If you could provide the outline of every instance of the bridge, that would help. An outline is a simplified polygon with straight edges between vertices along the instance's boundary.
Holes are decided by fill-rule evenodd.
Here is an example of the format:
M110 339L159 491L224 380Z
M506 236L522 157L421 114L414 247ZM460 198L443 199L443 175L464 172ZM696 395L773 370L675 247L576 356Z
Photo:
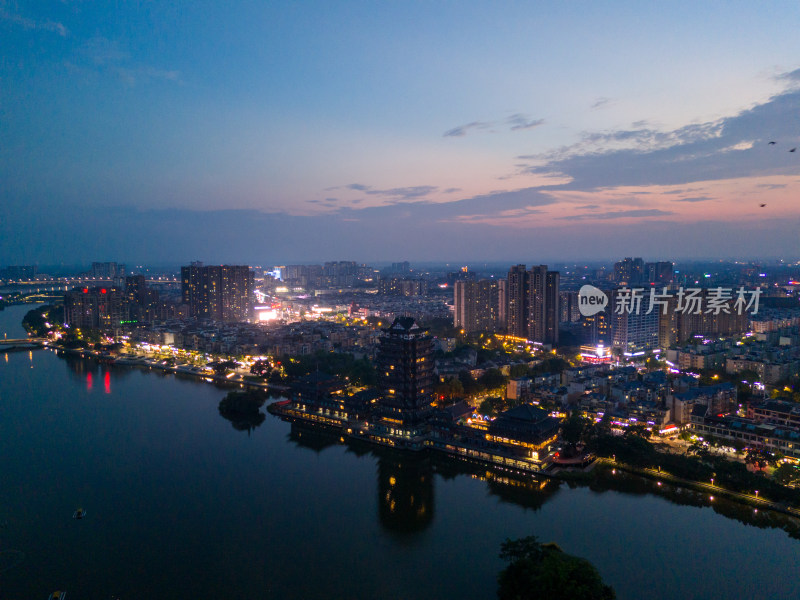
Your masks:
M35 346L40 346L44 344L47 340L46 338L21 338L19 339L0 339L0 346L13 346L28 345L32 347Z

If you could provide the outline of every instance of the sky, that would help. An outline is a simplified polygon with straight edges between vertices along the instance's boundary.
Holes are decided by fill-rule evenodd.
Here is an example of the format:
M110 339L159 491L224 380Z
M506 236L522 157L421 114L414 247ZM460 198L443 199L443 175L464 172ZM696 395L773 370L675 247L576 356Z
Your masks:
M164 2L0 1L0 264L73 264L97 260L178 264L195 259L213 263L289 264L324 260L393 261L502 261L532 263L642 256L649 259L800 257L800 4L793 2L393 2L255 2L219 1Z

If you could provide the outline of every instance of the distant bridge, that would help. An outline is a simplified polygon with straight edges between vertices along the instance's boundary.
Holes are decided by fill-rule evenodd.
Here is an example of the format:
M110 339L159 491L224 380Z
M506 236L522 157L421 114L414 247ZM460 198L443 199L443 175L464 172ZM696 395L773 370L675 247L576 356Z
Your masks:
M22 338L20 339L0 339L0 346L18 346L22 345L39 346L43 344L48 340L45 338Z

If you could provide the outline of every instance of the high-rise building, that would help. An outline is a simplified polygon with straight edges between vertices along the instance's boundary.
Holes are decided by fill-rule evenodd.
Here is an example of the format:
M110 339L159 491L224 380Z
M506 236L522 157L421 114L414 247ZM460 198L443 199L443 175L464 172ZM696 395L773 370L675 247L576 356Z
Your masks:
M609 306L613 314L612 318L613 326L613 345L621 354L629 356L639 355L659 347L659 315L662 307L656 306L650 311L650 294L641 294L641 299L627 310L619 311L618 294L624 293L620 290L615 290L610 299Z
M590 316L584 316L581 320L583 331L582 340L585 345L596 346L601 345L607 347L611 347L613 342L612 333L612 314L613 308L606 307L606 309Z
M380 404L384 420L389 424L394 423L405 426L421 424L430 411L433 399L434 373L434 343L427 330L420 327L412 317L397 317L389 328L384 329L379 341L380 346L377 358L377 366L381 399Z
M90 270L88 274L92 278L100 280L109 280L120 286L124 283L124 279L126 274L126 268L125 264L119 264L115 262L93 262Z
M642 283L644 276L644 262L642 258L632 258L628 257L621 261L614 264L614 281L621 284L633 285Z
M529 339L540 342L544 342L546 335L546 297L547 275L547 265L539 265L531 268L529 272L529 285L528 314L527 334Z
M181 267L181 274L183 303L189 306L190 315L202 319L225 322L247 321L251 318L254 277L249 267L237 265L205 266L194 262L193 265Z
M407 261L403 261L401 262L396 262L392 263L391 270L392 274L408 274L410 271L410 263Z
M419 296L424 295L427 291L427 286L425 281L421 279L414 279L398 277L392 277L387 279L383 279L379 282L378 289L381 294L400 296Z
M4 269L0 269L0 279L13 280L30 280L36 278L37 266L27 265L25 266L9 266Z
M545 344L557 345L559 341L559 330L560 312L559 308L560 296L560 273L557 271L547 271L545 276L544 311L544 336L542 340Z
M75 288L64 295L64 323L71 329L91 329L114 330L120 327L124 321L128 320L128 306L124 292L115 288L92 287L94 288Z
M507 283L508 304L506 313L507 319L507 331L510 335L522 338L528 338L529 298L529 274L524 264L519 264L511 267L508 274Z
M548 344L557 344L558 340L560 272L548 270L547 265L534 266L528 271L524 264L511 266L508 275L506 290L502 296L507 297L506 312L506 330L510 335Z
M574 323L580 321L581 314L580 313L578 301L578 291L561 291L559 294L560 298L559 303L559 320L563 323Z
M508 279L498 279L498 317L497 328L503 330L507 330L508 322L507 324L508 316Z
M486 279L478 281L461 280L454 283L454 326L463 329L465 333L482 332L492 332L498 327L500 298L499 287L497 280Z
M652 283L669 285L673 282L674 267L673 263L668 261L661 261L657 262L645 263L644 274L644 283Z
M133 321L144 323L149 323L155 320L166 318L172 306L161 301L158 291L149 287L143 274L136 274L125 278L125 294L129 312L129 318Z

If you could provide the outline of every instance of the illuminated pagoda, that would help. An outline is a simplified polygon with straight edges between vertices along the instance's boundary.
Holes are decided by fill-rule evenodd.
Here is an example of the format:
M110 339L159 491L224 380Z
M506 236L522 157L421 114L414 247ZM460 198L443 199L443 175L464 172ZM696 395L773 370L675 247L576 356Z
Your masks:
M397 317L389 328L384 329L380 339L380 348L377 359L377 367L379 379L379 388L381 395L375 421L372 425L371 434L380 442L412 448L421 448L427 428L426 422L432 411L434 376L433 355L434 351L433 340L426 329L421 328L412 317Z

